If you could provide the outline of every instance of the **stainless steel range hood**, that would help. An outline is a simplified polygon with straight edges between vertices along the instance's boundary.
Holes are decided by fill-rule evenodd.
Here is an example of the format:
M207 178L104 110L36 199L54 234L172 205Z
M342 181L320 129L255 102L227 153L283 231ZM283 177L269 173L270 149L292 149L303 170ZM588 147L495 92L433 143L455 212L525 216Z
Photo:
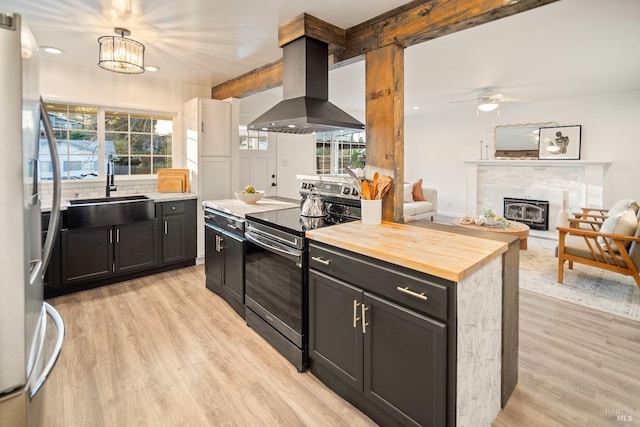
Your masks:
M319 40L307 36L303 36L283 46L283 100L266 112L248 124L248 128L254 130L265 130L273 132L301 134L346 129L364 130L364 125L353 117L328 101L328 44Z

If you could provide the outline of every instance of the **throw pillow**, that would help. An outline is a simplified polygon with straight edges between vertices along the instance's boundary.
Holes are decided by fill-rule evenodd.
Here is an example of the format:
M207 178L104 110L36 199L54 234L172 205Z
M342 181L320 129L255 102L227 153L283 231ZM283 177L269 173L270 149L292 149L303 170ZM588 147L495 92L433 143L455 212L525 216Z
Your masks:
M600 228L600 233L618 234L628 236L633 236L636 231L638 223L635 211L631 208L622 212L615 216L610 217L605 220ZM607 248L604 237L598 237L598 242L602 248L606 250ZM619 252L619 248L616 247L612 239L608 238L606 240L615 252ZM631 244L631 241L625 242L625 247L628 249Z
M628 209L634 209L637 214L638 210L638 204L635 200L631 199L622 199L615 203L608 211L607 215L611 217L612 216L616 216L624 211Z
M411 203L414 201L413 198L413 184L404 184L403 191L403 202L406 203Z
M424 180L420 179L413 183L413 188L412 193L413 197L413 201L425 201L425 199L422 190L422 183L423 181Z

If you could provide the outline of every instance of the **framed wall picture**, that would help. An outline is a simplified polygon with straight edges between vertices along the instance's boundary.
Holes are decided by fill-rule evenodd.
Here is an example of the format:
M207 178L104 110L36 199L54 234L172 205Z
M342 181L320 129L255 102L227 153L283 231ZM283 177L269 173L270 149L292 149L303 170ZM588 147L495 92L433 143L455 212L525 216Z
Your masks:
M571 160L579 160L581 148L581 125L575 125L571 126L540 127L539 132L538 159L546 160L550 159Z

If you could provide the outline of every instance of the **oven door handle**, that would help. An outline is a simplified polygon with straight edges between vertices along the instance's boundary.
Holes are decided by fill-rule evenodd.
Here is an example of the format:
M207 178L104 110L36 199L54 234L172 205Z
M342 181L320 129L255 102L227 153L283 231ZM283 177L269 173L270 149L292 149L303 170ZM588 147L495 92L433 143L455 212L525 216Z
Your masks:
M269 240L249 231L245 231L245 239L264 249L269 251L283 256L291 260L297 262L301 264L302 252L294 249L290 249L285 246Z

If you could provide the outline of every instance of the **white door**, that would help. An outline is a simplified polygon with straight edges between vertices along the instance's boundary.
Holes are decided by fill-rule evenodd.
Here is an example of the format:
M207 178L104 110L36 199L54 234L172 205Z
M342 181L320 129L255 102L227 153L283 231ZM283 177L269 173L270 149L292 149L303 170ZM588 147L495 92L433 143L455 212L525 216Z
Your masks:
M277 187L277 175L276 156L277 152L276 143L276 139L270 135L266 149L241 149L239 159L239 184L240 188L234 191L239 191L251 184L255 189L265 191L265 196L275 196Z

